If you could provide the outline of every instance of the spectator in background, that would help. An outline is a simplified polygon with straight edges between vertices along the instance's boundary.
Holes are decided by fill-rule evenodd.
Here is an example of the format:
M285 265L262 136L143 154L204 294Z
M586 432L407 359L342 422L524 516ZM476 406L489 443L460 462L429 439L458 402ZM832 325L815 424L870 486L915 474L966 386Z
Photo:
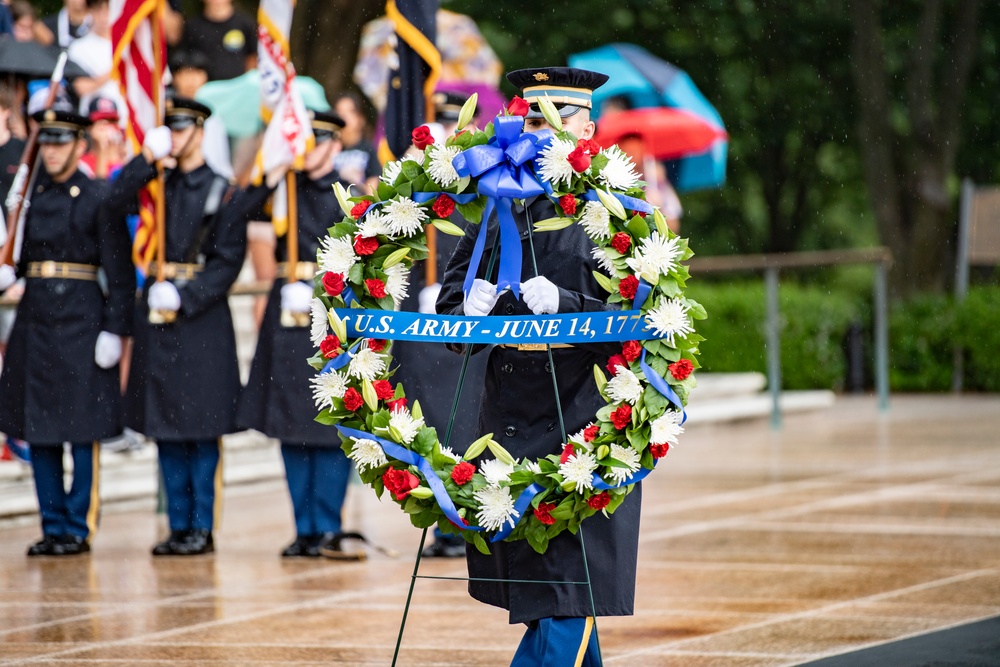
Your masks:
M9 4L13 22L13 30L12 34L15 41L25 42L30 41L37 41L43 44L51 44L53 37L52 33L42 22L38 20L35 8L28 0L14 0Z
M13 136L10 126L10 121L14 112L15 103L14 90L5 85L0 85L0 205L5 200L17 171L24 147L25 142Z
M112 99L97 96L91 99L87 116L92 123L89 130L90 140L88 150L81 159L81 169L85 166L93 178L108 180L124 162L127 156L117 105Z
M91 20L85 0L64 0L63 7L58 13L43 18L42 22L49 31L51 37L55 44L61 48L66 48L76 39L86 35L90 28ZM53 44L50 40L46 45Z
M334 112L346 123L340 135L343 149L337 156L334 165L341 180L361 186L368 192L374 192L382 169L375 149L366 134L367 122L361 99L354 93L345 92L338 95L335 99L333 105Z
M257 27L254 20L234 8L232 0L204 0L203 15L188 19L184 28L180 46L187 51L199 51L207 56L207 74L210 81L234 78L256 67Z
M119 86L111 77L111 72L113 51L110 36L109 0L86 0L86 4L90 12L91 28L87 34L73 41L68 48L69 58L80 66L90 76L75 78L72 83L73 90L80 100L80 112L83 116L89 113L91 100L98 96L112 100L118 108L120 118L124 117L125 105L121 97Z
M0 0L0 37L12 34L13 32L13 20L12 13L7 0Z
M171 55L170 65L173 78L171 85L174 95L187 99L196 99L197 91L208 81L208 60L204 54L195 50L177 50ZM202 151L205 161L211 169L231 182L234 180L234 171L230 153L229 142L224 123L220 117L213 115L205 119L203 127Z

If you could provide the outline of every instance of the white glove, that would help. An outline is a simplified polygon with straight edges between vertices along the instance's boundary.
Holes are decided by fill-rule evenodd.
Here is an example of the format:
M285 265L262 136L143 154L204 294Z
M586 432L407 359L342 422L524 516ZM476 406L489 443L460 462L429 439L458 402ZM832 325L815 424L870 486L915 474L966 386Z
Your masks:
M170 129L165 126L158 126L148 131L145 136L143 144L143 148L149 150L154 160L160 160L168 156L172 149L172 141Z
M109 369L119 363L122 355L122 340L120 336L105 331L101 331L97 339L95 347L95 362L101 369Z
M499 297L496 290L496 286L485 280L479 279L475 279L468 294L465 299L463 305L464 314L468 316L484 316L489 314L495 305Z
M559 304L559 288L544 276L538 276L520 284L522 298L531 311L537 315L557 313Z
M149 289L148 302L150 310L179 311L181 304L181 300L179 292L173 283L166 281L155 282Z
M284 285L281 289L281 310L296 313L307 313L311 311L311 307L314 291L312 287L303 282L299 281Z
M436 303L441 287L440 283L435 283L422 289L419 294L418 300L419 308L419 312L425 314L436 314Z
M14 268L11 266L3 263L0 267L0 292L3 292L16 282L16 274Z

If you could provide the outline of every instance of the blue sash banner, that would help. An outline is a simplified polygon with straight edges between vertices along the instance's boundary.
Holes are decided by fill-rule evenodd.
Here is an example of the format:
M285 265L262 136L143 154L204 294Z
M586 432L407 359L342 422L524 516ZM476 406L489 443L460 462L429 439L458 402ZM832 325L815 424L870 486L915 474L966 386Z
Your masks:
M409 312L342 308L335 311L346 324L349 338L361 337L434 343L493 344L583 344L656 339L660 338L648 327L640 310L618 311L600 311L545 315L503 316L450 316Z

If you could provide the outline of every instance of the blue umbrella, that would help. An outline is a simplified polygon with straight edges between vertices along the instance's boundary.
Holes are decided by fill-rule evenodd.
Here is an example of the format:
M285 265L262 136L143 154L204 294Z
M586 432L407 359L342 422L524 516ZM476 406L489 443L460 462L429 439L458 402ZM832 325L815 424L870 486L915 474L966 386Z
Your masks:
M694 114L718 130L724 130L724 125L720 115L701 93L685 72L673 65L654 56L637 45L619 43L607 45L585 52L569 56L569 65L604 73L611 77L606 84L593 93L594 109L599 113L601 103L610 97L623 96L628 99L632 108L667 107L682 109ZM706 151L666 162L668 174L677 192L687 192L700 189L719 187L724 183L728 140L719 139Z

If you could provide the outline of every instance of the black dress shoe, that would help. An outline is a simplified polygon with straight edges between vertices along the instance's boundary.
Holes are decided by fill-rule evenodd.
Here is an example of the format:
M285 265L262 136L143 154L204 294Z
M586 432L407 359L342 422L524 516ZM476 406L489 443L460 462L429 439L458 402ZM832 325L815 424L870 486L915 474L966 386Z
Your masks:
M446 537L442 538L436 538L434 542L425 548L422 553L422 557L437 558L453 558L464 557L466 552L464 539L451 537Z
M76 555L89 552L91 548L85 537L73 535L64 535L59 538L59 549L54 551L53 555L66 556Z
M190 531L171 531L167 539L155 545L151 552L153 556L176 555L176 547L184 541Z
M313 536L297 536L296 539L281 552L281 557L285 558L306 557L311 557L314 555L310 552L317 537ZM319 555L317 550L315 556Z
M27 551L27 556L35 556L54 555L57 549L61 550L61 546L55 536L49 535L45 535L43 539L30 546Z
M177 544L175 554L184 556L205 554L214 552L214 541L211 531L203 530L191 530L183 541Z

